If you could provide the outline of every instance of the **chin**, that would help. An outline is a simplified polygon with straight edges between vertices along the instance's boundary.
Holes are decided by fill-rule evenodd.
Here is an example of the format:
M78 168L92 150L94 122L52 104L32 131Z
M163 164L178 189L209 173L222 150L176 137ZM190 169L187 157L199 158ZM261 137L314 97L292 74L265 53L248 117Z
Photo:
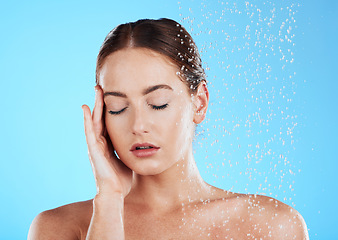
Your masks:
M144 176L152 176L160 174L166 171L169 167L170 166L165 166L157 161L146 160L142 160L136 165L132 164L130 167L136 174Z
M164 172L166 170L164 170L159 167L155 167L145 166L143 167L139 167L134 170L133 170L136 174L144 176L152 176L160 174Z

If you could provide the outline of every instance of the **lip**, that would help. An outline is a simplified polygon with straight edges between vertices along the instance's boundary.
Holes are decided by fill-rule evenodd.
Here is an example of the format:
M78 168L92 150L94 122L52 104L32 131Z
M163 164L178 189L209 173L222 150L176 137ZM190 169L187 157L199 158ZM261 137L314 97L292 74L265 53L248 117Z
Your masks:
M137 143L132 146L130 150L136 157L149 157L155 154L161 148L149 143ZM140 147L152 147L148 149L136 149Z

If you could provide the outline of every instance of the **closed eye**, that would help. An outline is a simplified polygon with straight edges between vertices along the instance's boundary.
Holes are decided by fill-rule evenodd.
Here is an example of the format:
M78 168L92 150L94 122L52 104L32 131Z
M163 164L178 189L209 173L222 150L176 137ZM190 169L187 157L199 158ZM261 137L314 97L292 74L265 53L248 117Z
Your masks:
M167 104L162 105L160 106L154 105L148 104L155 110L160 110L164 109L169 105Z
M117 115L122 113L127 107L124 108L119 111L108 111L109 114L113 115Z

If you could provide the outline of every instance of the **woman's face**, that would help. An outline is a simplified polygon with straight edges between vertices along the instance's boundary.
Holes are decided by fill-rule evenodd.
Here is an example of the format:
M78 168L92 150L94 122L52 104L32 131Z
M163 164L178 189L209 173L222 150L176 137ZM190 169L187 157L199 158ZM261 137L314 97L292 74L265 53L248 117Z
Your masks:
M105 112L105 124L113 145L121 160L136 173L143 175L153 175L158 174L168 169L182 159L190 155L192 139L194 129L193 116L193 101L186 86L179 78L176 73L179 69L160 54L147 49L137 48L128 48L116 52L107 57L100 71L99 80L104 92Z

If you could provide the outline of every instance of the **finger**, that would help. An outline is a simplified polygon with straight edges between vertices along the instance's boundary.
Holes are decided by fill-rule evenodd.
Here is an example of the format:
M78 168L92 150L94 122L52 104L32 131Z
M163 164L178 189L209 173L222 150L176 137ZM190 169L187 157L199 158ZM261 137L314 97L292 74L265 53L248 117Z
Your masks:
M93 129L92 116L91 118L90 108L86 105L82 105L82 107L84 115L84 123L86 139L89 150L90 151L91 151L96 142L96 137L94 132Z
M103 133L103 120L102 116L103 110L103 93L101 87L97 85L96 87L95 85L95 90L96 94L95 99L95 105L94 107L92 116L94 132L97 138L101 136Z
M96 136L94 132L93 127L92 117L90 112L90 108L86 105L82 105L82 107L84 115L84 122L86 139L88 147L89 154L89 158L93 171L95 179L99 176L104 176L105 170L107 167L105 161L97 161L101 159L102 158L98 157L101 154L98 154L97 141Z

